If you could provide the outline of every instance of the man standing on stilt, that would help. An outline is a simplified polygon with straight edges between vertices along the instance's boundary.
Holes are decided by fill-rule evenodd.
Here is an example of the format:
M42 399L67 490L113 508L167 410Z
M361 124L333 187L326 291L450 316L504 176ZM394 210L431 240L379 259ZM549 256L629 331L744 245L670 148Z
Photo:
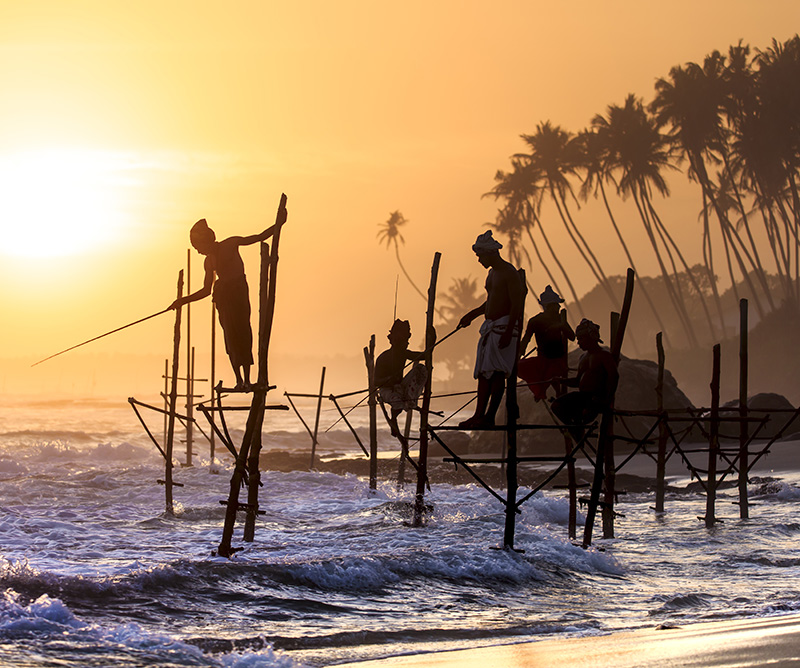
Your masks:
M496 413L502 399L506 379L510 376L517 358L521 319L524 300L524 291L521 278L516 268L500 256L499 251L503 246L492 237L492 231L480 234L472 247L481 265L489 270L485 286L488 297L483 304L464 315L459 322L458 328L465 328L481 314L486 318L481 326L474 373L474 377L478 380L477 403L474 415L458 426L465 429L494 426Z

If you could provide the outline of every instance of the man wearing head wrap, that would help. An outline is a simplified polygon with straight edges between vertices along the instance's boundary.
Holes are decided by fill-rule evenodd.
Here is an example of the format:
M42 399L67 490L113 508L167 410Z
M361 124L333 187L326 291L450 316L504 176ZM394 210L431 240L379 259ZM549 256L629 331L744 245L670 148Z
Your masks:
M518 366L518 376L526 381L537 402L546 398L547 389L552 385L559 394L560 385L554 379L566 376L568 372L567 361L567 341L575 340L575 334L566 319L566 313L560 306L564 300L548 285L538 300L544 311L530 318L520 344L520 354L524 355L531 338L535 336L537 352L536 356L520 359Z
M522 281L516 268L502 258L498 252L503 246L493 238L491 230L479 235L472 247L481 265L489 270L485 284L487 299L483 304L463 316L457 328L466 327L481 314L485 318L480 330L480 339L478 344L474 376L478 381L477 403L474 415L459 425L462 429L494 425L496 413L499 407L505 387L505 381L512 372L518 356L518 345L524 298Z
M426 365L419 363L425 355L421 352L409 351L408 346L411 334L409 321L396 319L387 336L391 347L379 355L375 363L375 384L378 388L381 401L390 405L389 423L392 435L396 437L400 436L397 418L401 412L413 410L422 391L428 375ZM404 375L404 371L407 361L414 361L412 368Z
M554 400L551 407L554 414L564 423L576 427L571 431L577 439L583 434L583 425L591 421L611 405L619 379L616 361L610 351L601 347L600 328L593 322L584 318L576 328L575 332L578 345L584 352L580 359L576 378L564 379L567 385L579 388L574 392L570 392Z
M226 350L235 374L237 391L250 389L250 368L253 363L249 292L242 259L239 252L239 247L253 244L269 238L286 219L286 209L281 206L276 224L256 235L230 237L218 242L215 234L204 219L197 221L190 231L190 242L199 253L205 256L203 286L195 292L175 300L170 308L177 308L185 304L202 299L213 293L213 300L217 310L224 337Z

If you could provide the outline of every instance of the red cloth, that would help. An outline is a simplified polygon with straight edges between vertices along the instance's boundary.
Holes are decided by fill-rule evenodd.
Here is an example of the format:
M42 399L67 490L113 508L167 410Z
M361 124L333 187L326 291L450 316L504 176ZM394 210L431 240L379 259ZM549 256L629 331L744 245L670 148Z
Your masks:
M537 400L545 399L548 387L552 386L558 391L557 383L552 382L552 379L566 377L568 372L567 360L566 356L554 359L538 355L520 360L518 364L518 376L525 381Z

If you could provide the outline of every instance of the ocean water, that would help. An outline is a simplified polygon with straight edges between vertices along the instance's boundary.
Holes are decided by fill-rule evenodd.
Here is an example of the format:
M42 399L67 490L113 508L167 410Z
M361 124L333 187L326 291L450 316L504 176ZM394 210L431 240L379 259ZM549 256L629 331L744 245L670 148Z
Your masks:
M198 443L195 467L175 469L177 515L164 513L163 462L124 401L39 402L5 399L0 406L0 666L321 666L406 653L606 633L617 630L800 612L800 473L776 468L768 457L752 482L752 519L739 520L733 490L721 492L717 513L726 520L709 531L697 517L705 512L705 497L687 492L668 495L666 515L653 514L651 492L621 496L616 539L598 541L587 551L567 539L567 500L559 490L535 494L518 518L517 554L495 549L503 540L503 507L480 487L433 482L427 499L435 509L427 527L410 528L406 511L414 485L400 491L388 480L375 493L357 476L308 472L265 472L255 542L242 544L239 524L234 543L245 548L229 560L212 555L220 540L231 465L229 457L211 463ZM264 446L307 450L310 440L302 424L290 413L268 413ZM357 453L350 435L339 425L322 439L323 452ZM685 474L670 481L682 487L690 481ZM160 434L160 416L151 425ZM321 426L334 422L327 412Z

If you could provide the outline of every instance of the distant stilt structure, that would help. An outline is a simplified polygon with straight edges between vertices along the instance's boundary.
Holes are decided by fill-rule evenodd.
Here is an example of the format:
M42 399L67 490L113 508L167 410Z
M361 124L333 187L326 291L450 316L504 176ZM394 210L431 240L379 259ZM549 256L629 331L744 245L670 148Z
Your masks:
M316 467L316 448L318 444L318 440L319 425L324 388L326 371L326 367L322 366L319 393L316 409L315 423L312 438L312 445L310 466L310 470L314 470Z
M427 369L427 376L423 393L420 413L419 434L419 455L417 469L417 482L412 525L416 527L422 526L425 514L424 492L428 483L427 464L429 438L428 429L428 421L431 399L433 364L433 349L435 342L435 332L433 324L437 280L441 253L435 252L431 273L431 279L428 291L428 303L426 317L426 329L424 362Z

